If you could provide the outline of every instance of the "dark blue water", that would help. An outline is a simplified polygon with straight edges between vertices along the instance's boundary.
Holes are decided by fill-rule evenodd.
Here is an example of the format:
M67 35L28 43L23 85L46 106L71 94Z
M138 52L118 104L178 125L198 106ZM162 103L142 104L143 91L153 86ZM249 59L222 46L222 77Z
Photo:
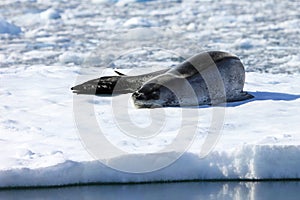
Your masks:
M88 199L113 200L118 199L127 200L140 199L147 200L170 199L183 199L187 200L212 199L242 199L261 200L270 199L274 200L281 199L289 200L294 199L299 199L300 195L300 181L279 181L275 182L199 182L177 183L153 184L121 185L104 185L82 186L55 188L34 189L0 190L0 199L31 199L29 200L40 199L54 200L61 199Z

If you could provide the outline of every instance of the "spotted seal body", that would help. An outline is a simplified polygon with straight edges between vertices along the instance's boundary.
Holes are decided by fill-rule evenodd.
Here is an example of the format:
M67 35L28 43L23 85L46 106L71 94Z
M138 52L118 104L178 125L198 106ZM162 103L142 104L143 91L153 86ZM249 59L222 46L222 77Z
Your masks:
M215 51L210 52L204 52L194 56L185 61L174 68L136 76L117 76L103 77L92 80L72 88L75 93L96 94L113 94L129 93L133 92L132 97L135 105L140 108L162 107L171 106L187 106L210 105L214 105L226 102L231 102L245 100L254 97L243 90L245 79L245 70L243 65L237 56L225 52Z

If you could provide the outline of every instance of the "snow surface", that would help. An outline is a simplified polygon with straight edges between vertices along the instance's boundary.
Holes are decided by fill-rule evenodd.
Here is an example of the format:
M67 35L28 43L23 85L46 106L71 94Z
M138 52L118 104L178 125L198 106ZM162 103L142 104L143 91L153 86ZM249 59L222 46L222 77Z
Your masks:
M300 178L300 125L299 121L300 101L300 74L299 39L300 25L298 13L299 3L295 1L275 2L219 1L169 1L163 4L158 1L58 1L27 0L17 1L5 0L0 2L1 8L0 33L0 114L0 187L21 186L44 186L99 182L141 182L204 179L275 179ZM256 97L246 102L228 104L225 110L225 116L221 134L215 146L207 156L201 157L200 152L210 126L212 114L215 108L210 107L192 108L175 108L153 109L166 112L167 119L163 131L148 138L139 139L122 134L111 113L111 103L121 101L130 95L122 95L115 97L72 96L70 88L80 81L98 77L105 67L104 74L113 75L113 67L127 74L136 74L174 65L183 59L179 56L187 57L203 49L208 50L225 50L239 55L245 64L247 71L245 89ZM94 159L88 152L81 140L73 106L74 97L82 101L82 105L92 105L98 123L108 141L128 153L122 156L109 157L107 162L121 166L144 166L143 159L154 156L158 163L165 159L176 157L177 152L170 149L161 150L176 140L176 135L181 127L182 113L197 110L199 121L193 142L178 160L165 168L147 173L127 173L113 169ZM125 106L116 108L128 110L130 119L122 112L118 117L134 123L137 127L145 127L161 118L151 118L150 111L146 109L136 110L130 102ZM183 141L191 140L189 132Z

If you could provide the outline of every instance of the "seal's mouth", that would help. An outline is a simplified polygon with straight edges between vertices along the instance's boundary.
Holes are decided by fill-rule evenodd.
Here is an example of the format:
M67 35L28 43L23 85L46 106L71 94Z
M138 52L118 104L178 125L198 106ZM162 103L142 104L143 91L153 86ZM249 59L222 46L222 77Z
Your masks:
M159 99L159 92L154 92L150 94L147 94L137 91L132 94L132 98L136 107L139 108L158 108L163 107L164 102L163 101Z
M180 107L180 105L179 101L176 96L175 97L173 93L167 93L164 91L157 91L150 93L146 94L140 91L137 91L132 94L132 97L135 107L140 108L153 108L172 107Z

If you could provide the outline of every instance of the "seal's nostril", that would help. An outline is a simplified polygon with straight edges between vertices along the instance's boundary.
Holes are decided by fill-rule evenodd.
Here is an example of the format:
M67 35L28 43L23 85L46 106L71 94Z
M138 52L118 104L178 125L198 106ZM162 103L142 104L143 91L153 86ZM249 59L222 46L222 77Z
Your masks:
M146 100L146 97L143 93L135 92L134 91L133 96L136 98L134 99L141 100Z
M132 95L133 97L137 97L140 93L136 91L136 93L135 91Z

